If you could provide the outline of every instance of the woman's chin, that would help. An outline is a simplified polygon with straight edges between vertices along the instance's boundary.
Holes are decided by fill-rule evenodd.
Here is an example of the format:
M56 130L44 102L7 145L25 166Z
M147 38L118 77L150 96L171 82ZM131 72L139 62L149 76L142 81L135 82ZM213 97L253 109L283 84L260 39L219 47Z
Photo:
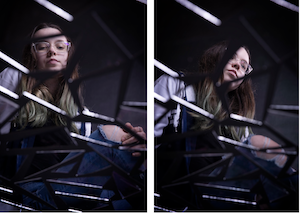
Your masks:
M60 71L65 68L62 67L48 67L48 70L53 71Z

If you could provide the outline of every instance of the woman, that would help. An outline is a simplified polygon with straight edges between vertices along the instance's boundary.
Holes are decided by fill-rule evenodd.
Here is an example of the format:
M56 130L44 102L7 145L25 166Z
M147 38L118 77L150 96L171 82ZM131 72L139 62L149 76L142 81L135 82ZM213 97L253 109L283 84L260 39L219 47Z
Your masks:
M223 121L229 118L229 114L224 110L224 106L217 94L215 87L227 83L226 92L228 99L228 104L230 113L245 117L250 119L254 119L255 109L255 102L250 78L242 79L252 71L250 53L247 47L243 46L239 48L231 59L227 63L216 83L210 78L217 65L221 60L229 44L225 41L217 44L205 51L200 60L200 66L199 73L209 76L202 80L197 84L190 86L186 86L184 82L174 78L163 75L155 81L155 87L154 91L168 100L173 95L193 103L207 112L214 116L214 120ZM160 119L154 129L155 135L160 143L160 137L172 133L179 132L184 133L190 131L203 131L196 137L186 137L184 141L173 141L166 145L162 142L157 150L158 154L167 151L178 149L188 151L193 150L220 149L220 145L212 134L210 134L210 130L216 130L219 135L230 139L248 144L258 148L275 148L281 146L269 138L259 135L254 135L250 127L238 127L221 125L216 127L214 122L202 115L191 112L185 112L188 110L178 104L176 109L171 110L164 115L166 109L156 104L155 107L155 119ZM192 158L186 157L186 161L175 177L175 172L172 173L175 180L176 179L204 168L223 159L220 157L204 157ZM265 152L253 151L252 153L258 158L272 162L279 168L283 167L287 160L287 156L282 154L266 154ZM158 170L158 182L164 183L166 167ZM208 171L211 176L221 171L217 169L213 171ZM158 166L168 166L158 160ZM284 152L284 149L272 149L273 151Z
M26 47L23 55L24 65L32 72L51 71L56 72L54 76L41 84L37 84L36 80L25 75L21 78L17 71L10 68L5 69L1 74L1 85L13 91L17 91L19 95L26 91L64 110L71 117L78 115L78 108L72 96L64 77L62 71L66 69L68 62L74 51L74 46L70 40L57 25L45 23L41 23L32 31L31 38L36 41ZM35 102L29 101L20 111L13 122L13 128L9 131L19 131L25 129L30 129L51 126L68 126L66 121L61 115L57 114ZM105 141L112 144L116 141L124 144L128 144L139 141L136 138L116 126L110 125L99 126L97 130L91 134L91 124L72 123L69 128L69 131L79 134L80 132L84 135L97 140ZM93 149L101 153L126 171L130 171L138 159L133 157L141 154L136 152L132 154L128 152L106 148L95 144L89 144ZM73 157L77 153L68 155L55 153L44 155L36 155L32 161L26 174L27 175L35 173ZM20 141L22 148L61 145L67 144L65 140L57 137L53 141L54 133L31 136ZM90 152L85 154L78 170L78 174L83 174L90 173L109 165L106 161L94 152ZM34 194L55 206L54 202L43 182L36 181L20 184L21 187ZM98 190L94 191L86 188L77 189L64 185L57 185L52 187L57 191L61 190L66 192L83 193L89 192L109 198L112 196L112 192L105 190ZM91 209L91 204L87 202L81 202L77 199L67 198L62 199L69 205L85 209ZM86 183L103 184L108 180L94 177L83 177L81 178L75 178L73 182ZM31 206L36 209L44 209L50 208L24 195L22 204ZM144 139L146 139L145 133L141 127L133 127L130 123L126 123L126 126ZM8 114L13 112L7 104L1 101L0 109L6 110ZM17 173L24 160L24 156L17 156ZM79 77L77 65L69 78L73 80ZM114 208L128 208L129 204L120 203ZM60 168L56 172L67 172L69 168ZM81 92L79 87L78 92L79 97L82 102ZM10 128L5 128L2 133L7 133Z
M252 68L250 64L250 53L247 47L240 47L231 60L229 60L223 70L223 73L219 80L220 83L231 82L228 86L227 93L229 100L229 107L232 113L248 118L253 119L255 114L255 103L251 80L250 78L233 81L243 77L251 72ZM214 115L217 120L222 121L229 116L222 107L222 103L216 93L212 79L207 78L195 85L186 87L184 82L170 77L162 76L155 82L155 92L163 97L168 98L177 93L180 98L185 98L190 102L194 102L197 106ZM201 59L199 73L208 74L214 71L218 62L219 63L227 48L227 42L222 42L205 51ZM249 132L252 132L250 128L220 127L220 135L227 136L235 140L242 142L249 136ZM170 118L172 113L170 112L164 117L160 121L155 127L155 136L157 137L163 135L163 129L169 125L168 121L173 121L174 128L179 125L178 118L179 120L180 109L177 107L175 116L173 113L174 118ZM279 145L271 139L257 135L253 135L250 140L251 144L259 148L278 147ZM203 116L192 113L196 120L190 128L191 129L204 131L212 128L213 123L208 119ZM155 107L155 119L159 118L165 110L161 107L157 105ZM286 156L279 160L275 161L282 168L286 160ZM270 154L264 156L269 159L275 156Z

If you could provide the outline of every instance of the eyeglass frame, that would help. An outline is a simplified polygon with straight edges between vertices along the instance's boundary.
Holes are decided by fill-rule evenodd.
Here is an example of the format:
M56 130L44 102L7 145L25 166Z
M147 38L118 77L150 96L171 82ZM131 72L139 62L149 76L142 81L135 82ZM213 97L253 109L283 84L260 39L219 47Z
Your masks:
M229 61L229 63L234 60L237 61L242 62L240 61L244 61L247 65L248 64L248 65L245 71L244 70L245 74L246 75L250 74L253 70L253 68L250 64L249 62L249 65L245 60L237 58L237 57L235 54Z
M33 47L36 53L40 53L37 51L35 44L36 46L36 43L47 43L49 45L48 48L48 50L44 53L48 53L50 49L51 45L49 42L45 41L41 41L33 43L32 42L32 47ZM67 49L66 53L67 51L68 53L71 47L71 42L67 41L68 42L62 41L57 41L54 43L61 42L62 42L66 44L67 45Z

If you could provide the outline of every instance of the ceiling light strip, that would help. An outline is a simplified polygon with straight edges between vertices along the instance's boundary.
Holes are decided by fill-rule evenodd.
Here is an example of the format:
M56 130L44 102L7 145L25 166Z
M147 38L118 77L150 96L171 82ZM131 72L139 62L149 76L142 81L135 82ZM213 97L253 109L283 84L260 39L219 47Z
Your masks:
M51 11L55 13L59 16L65 19L70 22L74 20L73 16L68 13L59 7L46 0L34 0L38 3Z
M179 74L176 72L172 70L168 67L161 63L155 59L154 60L154 64L155 66L169 75L173 77L179 77Z
M299 13L299 7L291 3L284 0L270 0L273 2L281 6L291 10Z
M216 25L216 26L220 26L222 24L221 20L196 5L192 3L187 0L174 0L179 3L188 9L192 11L205 19L210 22Z
M29 70L25 67L16 61L5 54L4 53L0 51L0 58L2 59L16 68L26 74L30 73L29 72Z

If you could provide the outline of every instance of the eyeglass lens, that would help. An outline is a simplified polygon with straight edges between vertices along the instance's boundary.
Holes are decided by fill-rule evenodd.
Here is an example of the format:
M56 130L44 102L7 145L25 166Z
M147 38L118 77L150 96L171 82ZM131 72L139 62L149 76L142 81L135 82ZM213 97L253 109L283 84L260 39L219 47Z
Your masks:
M232 62L232 60L239 61L240 63L241 68L243 71L244 72L247 74L249 74L252 70L252 69L251 65L246 62L246 61L240 59L239 60L235 54L231 60Z
M48 52L50 48L50 44L47 42L38 42L36 43L35 44L35 48L37 52L44 53ZM55 42L54 47L57 52L66 52L68 51L68 47L69 43L61 41L57 42Z

